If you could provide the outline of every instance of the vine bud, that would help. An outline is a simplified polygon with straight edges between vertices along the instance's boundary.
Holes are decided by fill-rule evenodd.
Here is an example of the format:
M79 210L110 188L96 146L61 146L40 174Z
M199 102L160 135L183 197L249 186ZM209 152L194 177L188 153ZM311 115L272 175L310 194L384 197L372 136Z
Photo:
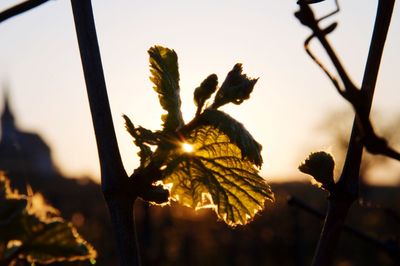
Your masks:
M335 163L332 155L328 153L323 151L318 151L320 152L315 152L311 153L305 161L297 168L303 173L311 175L315 180L319 186L328 191L331 191L335 185L333 175L334 177L334 169Z

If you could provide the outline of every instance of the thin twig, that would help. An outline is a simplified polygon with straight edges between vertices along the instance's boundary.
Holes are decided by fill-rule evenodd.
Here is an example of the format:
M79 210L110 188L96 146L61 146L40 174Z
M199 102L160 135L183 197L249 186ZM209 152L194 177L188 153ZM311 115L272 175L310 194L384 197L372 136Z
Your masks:
M5 21L6 20L23 13L32 9L50 0L29 0L24 2L23 2L5 10L0 13L0 23Z
M336 14L340 12L340 7L338 1L339 0L335 0L336 9L330 13L329 13L326 15L325 15L317 20L317 22L320 22L325 19L332 16L332 15Z
M311 50L309 45L310 41L316 36L313 34L309 37L308 37L304 43L304 47L307 53L314 62L321 68L331 81L334 86L337 90L338 93L343 97L347 99L347 96L343 88L342 89L337 79L329 71L322 63L314 54Z
M351 81L341 62L336 55L326 38L327 33L331 32L335 28L336 24L332 24L332 25L323 30L319 27L318 23L322 20L338 12L339 8L333 12L317 20L312 16L310 16L311 9L307 6L304 6L302 13L298 13L298 17L305 13L309 18L306 20L303 19L303 24L307 25L313 30L313 34L305 40L304 46L307 53L313 60L324 72L329 78L339 94L349 102L354 108L358 118L357 125L360 129L359 137L368 151L373 154L380 154L396 160L400 160L400 153L390 147L385 139L376 134L369 117L369 111L365 104L364 97L368 97L368 95L364 95L363 90L358 89ZM317 58L312 52L309 46L310 41L314 38L318 38L331 59L343 82L344 88L341 87L338 81ZM379 50L379 46L374 48Z

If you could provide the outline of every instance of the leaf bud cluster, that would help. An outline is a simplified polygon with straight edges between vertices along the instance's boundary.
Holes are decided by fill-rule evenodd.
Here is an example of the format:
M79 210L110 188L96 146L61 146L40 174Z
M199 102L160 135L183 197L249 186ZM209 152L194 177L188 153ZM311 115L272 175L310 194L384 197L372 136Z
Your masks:
M242 64L237 63L233 68L228 74L225 80L218 91L215 97L214 102L210 108L216 109L223 105L231 102L235 104L241 104L244 100L249 99L251 93L255 85L259 78L254 79L247 77L247 75L242 73Z
M199 87L195 89L194 94L194 101L198 109L197 110L198 115L201 111L205 103L217 89L218 82L218 78L216 74L211 74L201 83Z

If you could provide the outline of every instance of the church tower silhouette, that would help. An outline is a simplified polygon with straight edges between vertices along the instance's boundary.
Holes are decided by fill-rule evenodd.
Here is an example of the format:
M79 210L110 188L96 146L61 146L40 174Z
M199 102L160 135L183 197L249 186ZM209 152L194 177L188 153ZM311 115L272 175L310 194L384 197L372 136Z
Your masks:
M0 155L0 170L3 171L10 177L12 184L20 190L25 190L27 183L35 183L36 179L46 179L59 174L51 159L51 151L49 147L38 134L21 130L17 125L16 120L11 108L9 96L5 91L4 96L3 109L1 115L1 124Z

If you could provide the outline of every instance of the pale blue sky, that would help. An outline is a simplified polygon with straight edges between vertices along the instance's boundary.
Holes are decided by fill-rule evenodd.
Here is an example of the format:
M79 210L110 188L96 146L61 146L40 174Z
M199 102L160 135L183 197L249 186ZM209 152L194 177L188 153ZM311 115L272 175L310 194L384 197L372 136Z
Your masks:
M297 174L297 166L309 151L327 148L331 146L316 128L328 112L349 106L338 95L322 72L309 59L303 49L303 42L310 32L294 18L293 13L297 8L295 0L266 1L222 0L185 1L181 0L118 1L94 0L93 3L106 80L118 138L127 172L131 172L137 164L136 152L129 136L125 131L121 114L127 114L136 124L153 129L159 128L161 111L156 94L152 91L149 76L147 49L156 43L175 49L179 57L181 80L181 88L184 116L188 120L194 111L192 100L193 89L209 74L216 73L221 81L236 62L243 63L245 72L251 77L261 77L250 99L239 106L232 106L224 110L245 124L247 128L263 146L264 165L262 173L266 178L278 176L284 178ZM57 164L63 172L72 175L91 174L98 177L98 161L70 5L68 0L54 0L20 16L0 24L0 84L8 84L14 109L19 119L19 124L23 129L39 131L53 147L53 154ZM329 37L358 85L361 80L375 13L377 1L352 0L341 1L342 11L328 21L339 20L339 28ZM400 11L396 6L384 55L374 106L385 118L394 113L400 113L399 73L400 61ZM321 15L333 9L333 1L316 5ZM0 9L13 5L18 1L1 0ZM314 42L317 52L320 47ZM321 58L326 58L320 50Z

